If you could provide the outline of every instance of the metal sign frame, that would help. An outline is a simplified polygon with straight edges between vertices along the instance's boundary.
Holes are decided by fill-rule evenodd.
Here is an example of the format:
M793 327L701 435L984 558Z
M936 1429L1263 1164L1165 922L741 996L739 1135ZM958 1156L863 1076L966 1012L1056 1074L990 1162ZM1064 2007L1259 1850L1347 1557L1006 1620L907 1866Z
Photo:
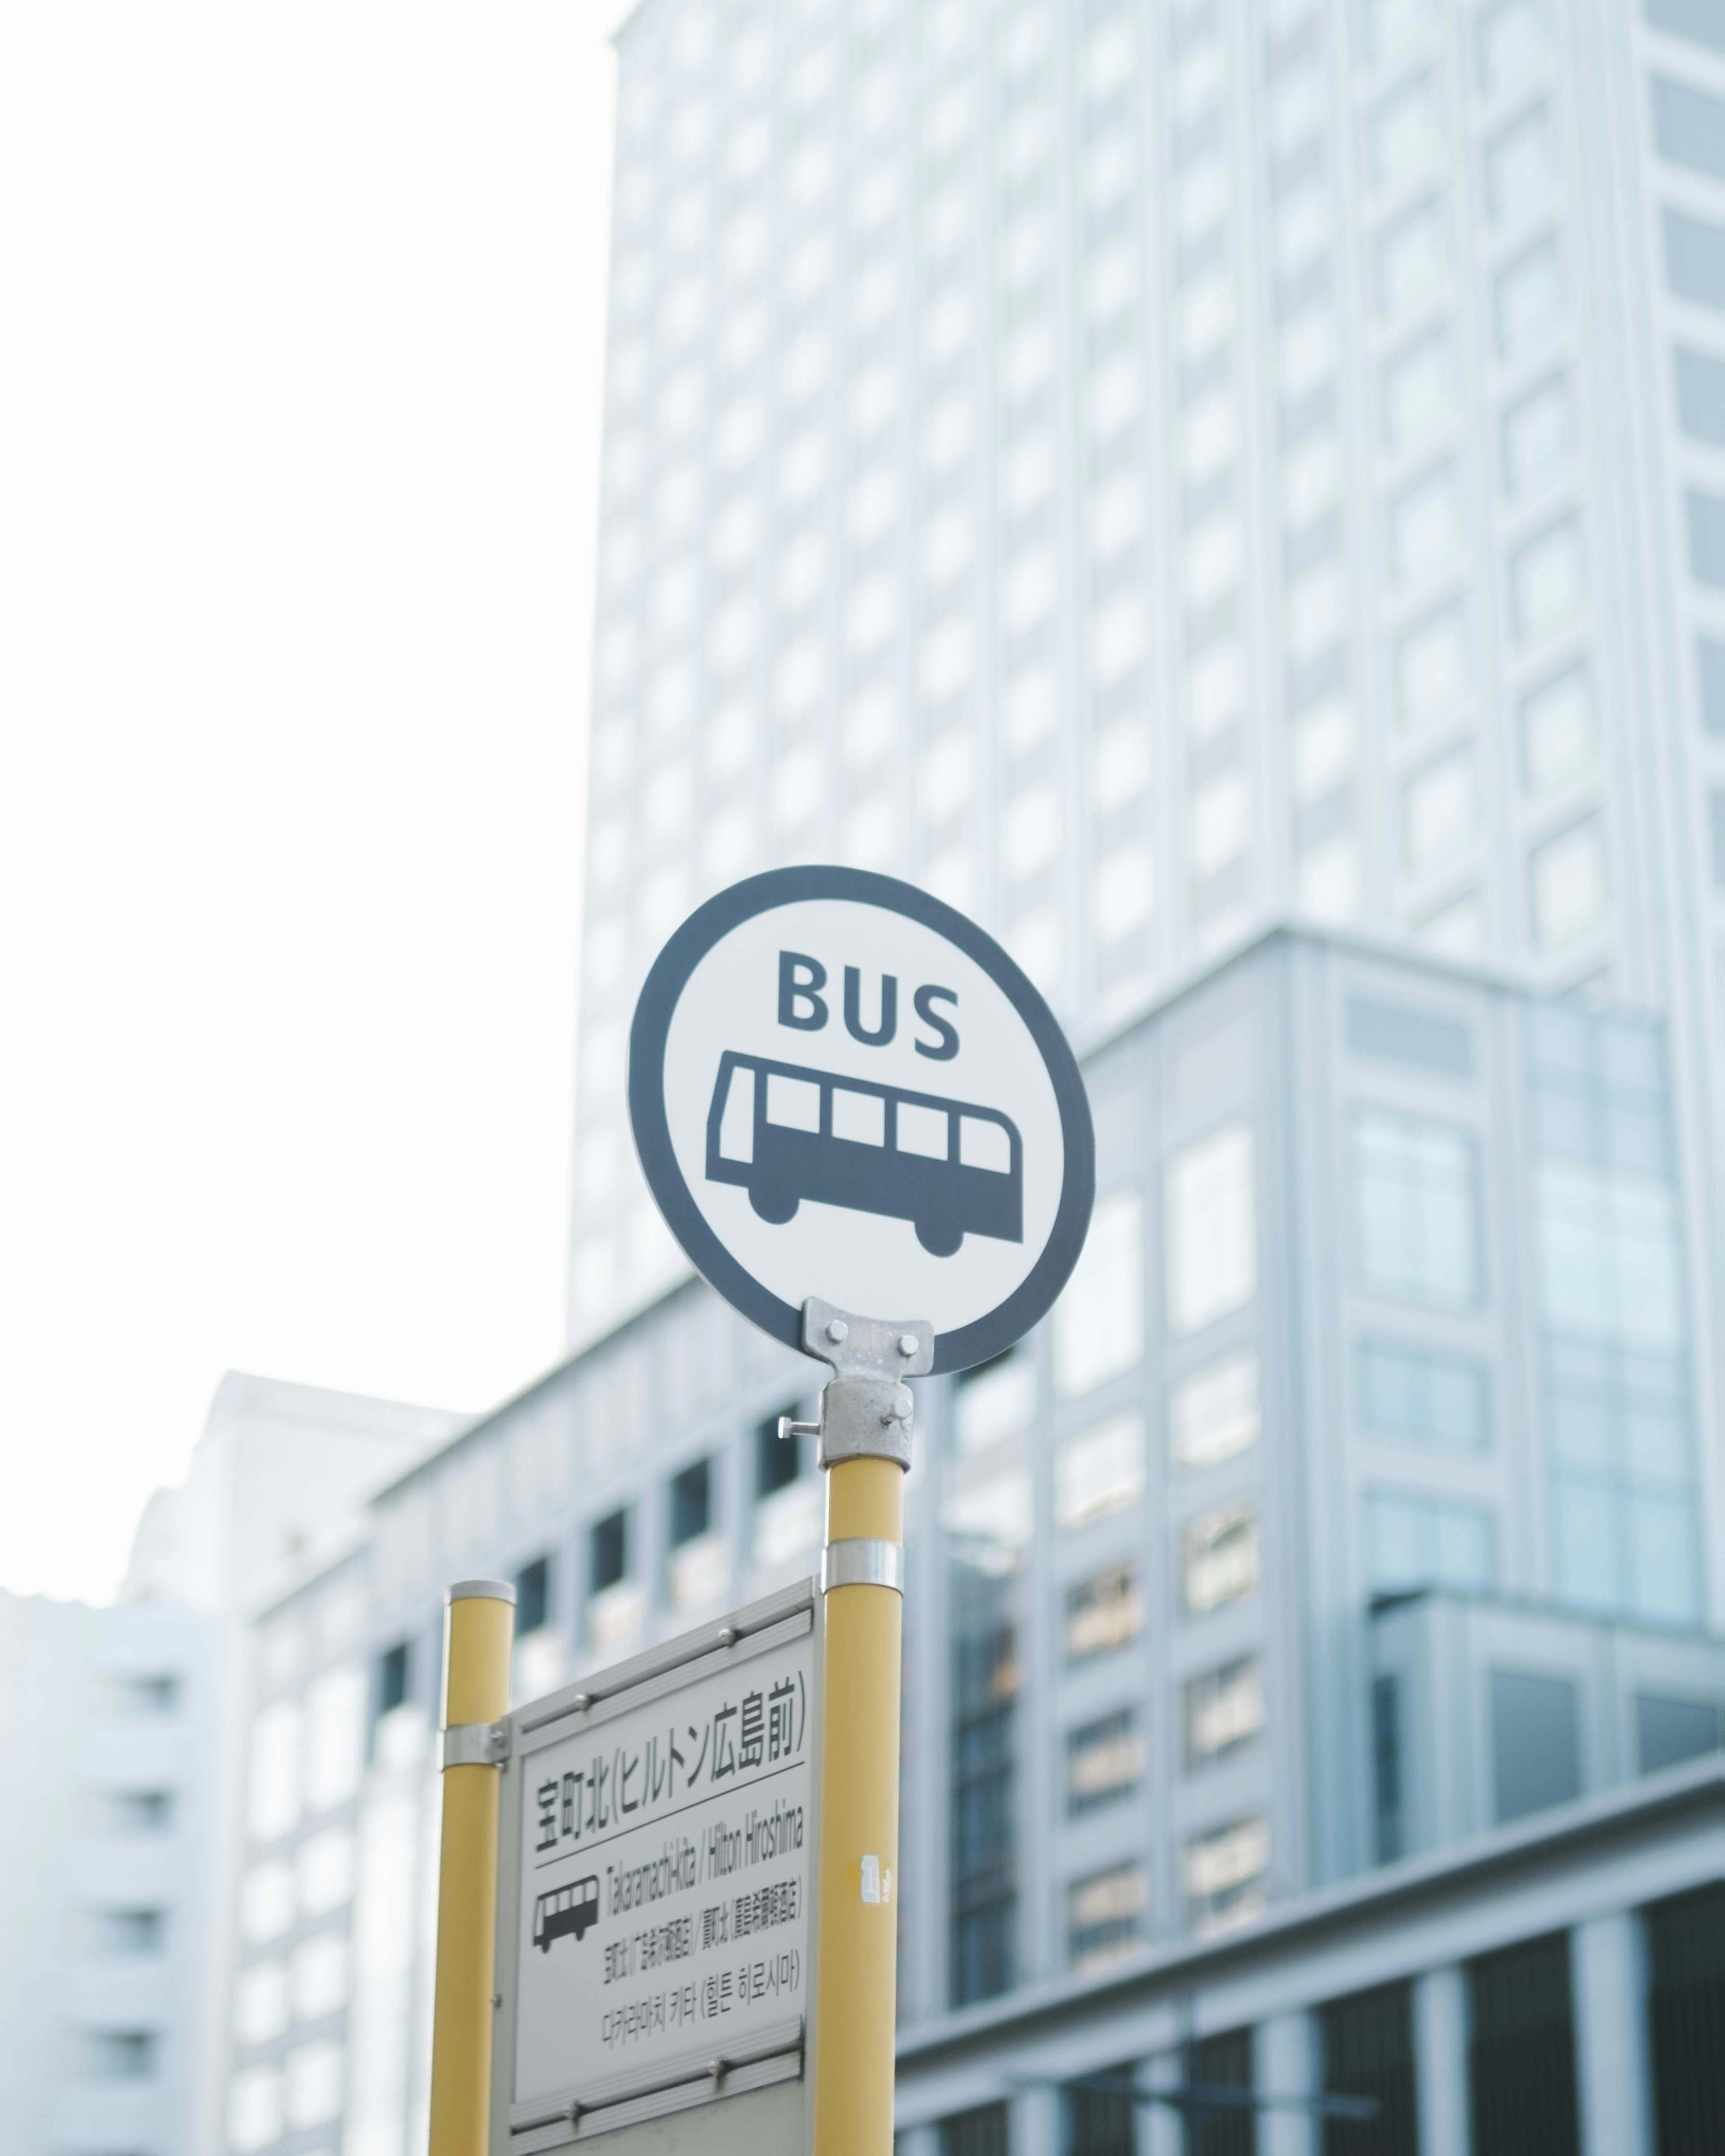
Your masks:
M506 1719L507 1752L501 1774L495 1943L496 2020L492 2061L490 2146L494 2156L541 2156L591 2138L701 2112L691 2123L705 2151L734 2146L741 2156L780 2156L775 2123L787 2153L808 2148L813 2121L809 2104L818 1962L825 1604L818 1580L809 1578L512 1712ZM585 2074L540 2100L514 2101L521 1962L522 1790L536 1758L553 1745L752 1660L773 1646L809 1636L814 1646L808 1724L810 1824L805 1847L807 1957L802 2015L749 2034L720 2051L711 2041L623 2072ZM725 2102L727 2132L718 2133L703 2108ZM661 2126L651 2138L656 2154L680 2145ZM746 2103L730 2113L732 2101L772 2091L771 2106Z
M627 1094L636 1148L654 1197L682 1249L716 1291L754 1324L789 1348L802 1347L802 1308L775 1294L729 1253L696 1203L675 1157L665 1109L663 1076L668 1036L679 998L697 966L720 940L742 922L786 905L819 900L846 901L903 916L947 939L986 973L1009 1001L1031 1037L1053 1088L1062 1135L1065 1175L1053 1226L1036 1263L1013 1291L984 1317L935 1337L933 1373L957 1371L989 1359L1015 1343L1050 1307L1076 1264L1088 1229L1095 1186L1094 1137L1087 1095L1070 1045L1043 998L1007 952L975 922L914 886L872 872L824 865L806 865L771 870L745 880L706 901L672 934L646 977L631 1024Z

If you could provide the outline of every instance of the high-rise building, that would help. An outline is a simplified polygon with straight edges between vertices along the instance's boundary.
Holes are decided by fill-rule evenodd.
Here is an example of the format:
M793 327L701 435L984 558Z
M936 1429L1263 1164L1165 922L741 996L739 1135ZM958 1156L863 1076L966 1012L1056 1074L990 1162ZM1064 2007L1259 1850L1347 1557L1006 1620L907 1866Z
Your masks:
M1084 1045L1266 920L1353 921L1671 1013L1683 1096L1698 1106L1720 1011L1725 808L1725 35L1699 0L644 0L623 28L580 1040L571 1337L581 1340L680 1270L632 1161L623 1101L625 1028L645 964L693 902L743 872L808 858L892 870L954 901L1001 936Z

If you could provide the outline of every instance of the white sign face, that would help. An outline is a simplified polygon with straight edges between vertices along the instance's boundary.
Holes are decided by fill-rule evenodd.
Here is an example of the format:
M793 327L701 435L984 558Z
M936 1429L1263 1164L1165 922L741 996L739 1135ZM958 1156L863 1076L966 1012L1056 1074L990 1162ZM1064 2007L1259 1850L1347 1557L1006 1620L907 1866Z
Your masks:
M531 1753L521 1761L520 1865L513 2095L516 2106L680 2060L698 2051L724 2051L806 2013L815 1835L810 1801L815 1634L809 1629L716 1671Z
M936 1332L935 1369L958 1368L999 1352L1038 1320L1064 1283L1081 1245L1094 1183L1089 1111L1070 1051L1041 999L1012 962L973 924L911 886L852 870L806 867L757 877L711 900L670 941L644 988L631 1040L630 1108L644 1168L674 1232L717 1289L774 1336L796 1345L799 1306L811 1295L865 1317L927 1319Z

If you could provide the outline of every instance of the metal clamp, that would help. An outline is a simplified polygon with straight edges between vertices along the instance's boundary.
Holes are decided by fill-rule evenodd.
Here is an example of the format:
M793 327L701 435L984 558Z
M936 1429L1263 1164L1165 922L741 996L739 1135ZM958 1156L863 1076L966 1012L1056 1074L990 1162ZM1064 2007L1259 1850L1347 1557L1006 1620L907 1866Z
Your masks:
M834 1375L820 1393L818 1459L823 1469L845 1460L868 1457L888 1459L907 1469L910 1464L910 1429L915 1399L903 1380L932 1370L934 1330L927 1320L884 1322L848 1313L814 1296L803 1302L802 1331L803 1352L830 1366Z
M821 1578L822 1593L846 1585L869 1585L889 1589L903 1595L905 1578L905 1553L901 1544L881 1538L860 1537L842 1539L827 1545L823 1553Z
M475 1765L501 1767L511 1756L510 1730L506 1722L490 1723L473 1723L450 1725L443 1732L442 1768Z

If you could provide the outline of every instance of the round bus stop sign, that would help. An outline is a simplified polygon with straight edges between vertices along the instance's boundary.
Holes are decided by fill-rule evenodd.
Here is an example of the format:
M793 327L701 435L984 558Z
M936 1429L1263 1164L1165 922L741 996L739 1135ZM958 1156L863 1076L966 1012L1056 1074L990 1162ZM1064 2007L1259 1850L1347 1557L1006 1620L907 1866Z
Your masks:
M1071 1050L1046 1004L1014 961L973 921L913 886L875 874L818 865L770 871L734 886L702 905L667 942L644 983L631 1029L628 1092L635 1142L650 1188L678 1242L715 1288L748 1318L788 1346L800 1345L800 1306L811 1295L862 1317L932 1323L936 1372L965 1368L1005 1350L1043 1317L1071 1272L1087 1229L1094 1190L1094 1145L1087 1100Z

